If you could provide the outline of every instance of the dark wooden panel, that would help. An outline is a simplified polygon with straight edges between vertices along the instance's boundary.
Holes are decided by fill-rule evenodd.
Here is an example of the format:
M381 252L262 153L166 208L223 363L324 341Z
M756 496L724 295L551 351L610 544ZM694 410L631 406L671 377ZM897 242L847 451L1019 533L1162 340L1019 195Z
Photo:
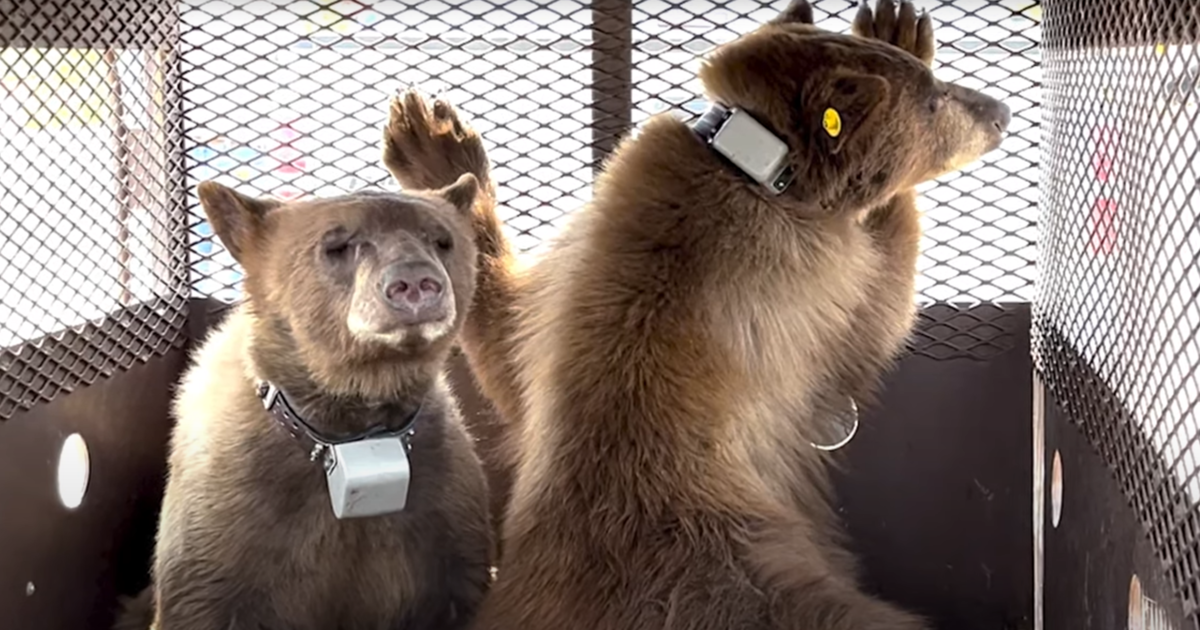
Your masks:
M1113 472L1079 428L1069 422L1056 403L1048 395L1045 413L1045 469L1047 474L1044 528L1045 598L1045 629L1084 628L1091 630L1122 630L1135 627L1128 625L1131 577L1136 573L1144 596L1156 602L1166 614L1172 630L1193 630L1199 626L1184 620L1182 607L1139 519L1122 492ZM1058 527L1052 524L1051 489L1052 463L1056 451L1062 462L1062 508ZM1165 629L1169 626L1146 626L1147 630Z
M844 518L865 568L867 583L885 597L931 617L938 627L1001 630L1032 628L1033 599L1031 466L1032 458L1032 395L1028 305L1005 307L1003 317L995 317L995 305L957 312L990 322L1011 342L991 353L943 359L927 353L909 354L889 378L878 405L863 414L859 434L845 449L846 467L837 484ZM941 326L939 312L927 310L920 326Z
M145 583L164 478L165 448L169 433L169 397L184 363L184 351L174 351L18 414L0 425L0 616L0 628L54 630L108 629L116 592L137 592ZM86 440L90 455L90 481L82 503L75 511L64 508L58 496L57 473L59 454L64 437L77 432Z

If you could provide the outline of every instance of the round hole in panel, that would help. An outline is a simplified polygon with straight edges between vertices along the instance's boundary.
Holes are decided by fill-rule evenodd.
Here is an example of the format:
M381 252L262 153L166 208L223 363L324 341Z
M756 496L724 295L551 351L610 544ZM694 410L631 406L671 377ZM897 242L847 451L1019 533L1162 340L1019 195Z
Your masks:
M75 509L81 505L87 490L90 473L90 458L87 445L82 436L77 433L73 433L64 440L60 453L57 472L57 488L61 503L68 509Z
M1053 459L1051 474L1051 518L1053 527L1057 528L1061 519L1063 491L1062 466L1060 454L1056 449Z

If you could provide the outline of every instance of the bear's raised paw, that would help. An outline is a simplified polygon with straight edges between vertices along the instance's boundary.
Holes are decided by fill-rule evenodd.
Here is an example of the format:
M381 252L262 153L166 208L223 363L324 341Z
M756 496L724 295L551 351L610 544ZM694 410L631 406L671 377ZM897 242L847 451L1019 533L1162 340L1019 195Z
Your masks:
M487 157L479 133L461 121L453 106L441 99L435 100L430 108L427 98L414 89L409 89L391 101L389 120L384 132L384 165L405 189L436 189L452 184L462 173L471 172L485 184L488 174Z

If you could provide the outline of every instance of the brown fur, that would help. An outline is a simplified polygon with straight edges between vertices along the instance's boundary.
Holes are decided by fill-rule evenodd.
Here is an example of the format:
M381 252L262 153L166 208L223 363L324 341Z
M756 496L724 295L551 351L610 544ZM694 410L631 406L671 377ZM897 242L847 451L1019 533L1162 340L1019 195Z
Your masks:
M438 100L431 111L417 92L411 91L392 101L388 127L384 131L384 163L404 189L419 190L436 189L455 181L463 173L473 174L481 184L473 219L476 237L478 274L474 301L459 338L481 389L498 411L501 419L514 421L521 417L520 391L516 384L515 352L517 335L516 295L523 291L523 280L517 275L517 262L507 241L502 236L500 223L493 210L496 200L489 164L480 136L471 128L460 122L450 105ZM497 473L490 476L493 492L508 495L508 487L496 487L496 481L505 479L515 463L514 430L504 426L497 449L483 454Z
M120 607L117 620L113 626L113 630L145 630L153 625L154 613L153 586L145 589L135 597L120 597L118 603Z
M468 218L478 184L467 175L452 185L426 194L365 193L288 204L247 198L212 183L201 184L200 196L215 231L246 270L246 299L203 344L183 379L174 409L178 421L172 437L169 474L155 554L153 594L145 594L130 610L129 628L151 601L157 602L156 630L319 630L440 629L462 627L473 615L489 583L491 534L488 526L486 480L443 374L443 364L473 296L476 256ZM380 423L396 429L419 406L410 458L413 475L406 509L398 514L338 521L332 512L321 467L264 410L254 391L257 379L268 379L288 392L311 424L328 433L351 434ZM415 261L444 271L446 315L436 330L399 319L381 300L381 284L394 261Z
M550 251L530 269L519 269L498 228L491 194L476 203L481 288L461 339L483 389L495 402L516 436L516 477L505 525L500 574L475 626L478 630L601 629L709 629L900 630L926 627L922 620L861 592L830 501L827 456L807 444L835 396L868 397L910 331L919 227L913 187L995 148L1007 122L1007 109L978 93L935 81L928 68L933 48L931 24L908 5L884 0L855 19L856 37L831 34L813 28L808 3L795 1L777 20L713 53L700 75L712 99L747 110L788 142L798 178L788 193L775 198L726 164L681 123L665 115L648 122L637 137L623 142L596 183L593 203L574 216ZM486 182L486 159L474 133L442 102L430 111L412 94L393 105L385 162L403 185L431 186L450 180L464 168ZM822 113L831 106L841 112L844 128L836 139L822 131Z

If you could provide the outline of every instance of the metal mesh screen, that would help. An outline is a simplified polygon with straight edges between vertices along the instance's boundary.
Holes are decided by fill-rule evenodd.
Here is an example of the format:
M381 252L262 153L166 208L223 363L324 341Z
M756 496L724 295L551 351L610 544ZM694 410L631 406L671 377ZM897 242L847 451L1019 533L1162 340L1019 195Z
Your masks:
M344 2L222 2L185 0L183 7L183 63L187 98L188 188L210 177L249 194L271 194L285 198L346 192L367 186L393 187L379 161L379 133L390 94L412 83L445 94L470 115L491 153L509 235L521 250L532 251L556 230L562 218L589 199L593 170L620 135L652 114L668 111L691 117L704 107L695 75L701 55L774 17L787 1L636 0L486 2L479 0ZM1028 301L1031 297L1036 222L1040 8L1035 0L917 1L934 14L940 44L937 74L1004 98L1015 114L1004 148L972 167L924 187L922 201L927 227L918 297L923 303ZM923 331L919 346L934 356L975 356L1003 349L1007 343L994 319L1007 313L949 308ZM239 295L240 270L215 241L193 198L194 291L228 301ZM819 24L845 32L857 4L846 0L815 0Z
M97 0L0 0L0 253L0 418L178 345L181 340L188 292L177 90L177 27L173 5L162 2L101 2Z
M592 7L582 2L322 2L220 2L188 0L183 5L183 56L186 92L189 190L202 179L215 179L249 194L271 194L286 199L308 194L329 195L368 187L394 188L380 162L381 127L386 118L388 98L404 85L419 85L432 92L443 92L469 114L488 143L509 228L518 245L527 250L545 238L560 217L587 199L591 178L593 52ZM196 292L229 301L239 294L241 271L214 238L193 197L194 285Z
M1047 0L1045 25L1046 165L1042 172L1040 280L1034 307L1034 340L1037 363L1054 398L1083 429L1110 464L1144 522L1189 614L1200 604L1200 454L1196 407L1200 399L1200 268L1200 6L1193 0L1153 0L1135 3L1112 0Z
M538 248L570 211L588 201L593 171L623 133L655 112L695 115L701 107L694 78L700 55L775 16L786 2L681 0L402 1L211 1L0 0L0 29L2 196L0 294L0 417L178 344L188 295L231 301L240 293L240 270L212 235L192 192L199 181L213 178L248 193L290 198L393 186L379 163L379 133L390 94L412 83L445 94L470 114L489 146L510 234L524 252ZM918 298L927 303L1026 300L1031 286L1037 141L1039 8L1033 0L969 3L925 0L938 22L940 75L986 89L1010 102L1016 116L1005 148L977 165L924 188L928 227ZM1004 345L990 314L949 307L925 333L925 350L943 356L972 355ZM824 26L845 31L854 5L844 0L817 0L814 4Z

